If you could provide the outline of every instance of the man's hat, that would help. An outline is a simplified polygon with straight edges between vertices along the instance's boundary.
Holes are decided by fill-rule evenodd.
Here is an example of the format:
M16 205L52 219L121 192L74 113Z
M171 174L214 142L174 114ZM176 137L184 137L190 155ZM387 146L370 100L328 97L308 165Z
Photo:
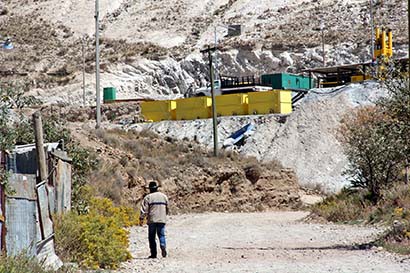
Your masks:
M151 181L150 183L149 181L149 185L148 188L151 189L156 189L160 186L158 186L156 181Z

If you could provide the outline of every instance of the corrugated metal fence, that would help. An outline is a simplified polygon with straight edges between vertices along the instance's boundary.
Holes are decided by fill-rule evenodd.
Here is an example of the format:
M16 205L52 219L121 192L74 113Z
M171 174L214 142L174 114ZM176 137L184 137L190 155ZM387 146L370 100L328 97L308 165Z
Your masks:
M23 252L32 256L36 256L46 264L56 269L62 265L61 261L54 253L54 235L52 217L53 213L60 214L70 210L71 206L71 160L64 151L59 150L59 143L45 144L49 172L48 181L38 184L37 173L37 163L35 145L16 146L11 154L0 153L1 163L3 167L11 173L8 182L7 194L4 186L0 187L1 204L0 208L1 248L7 255L15 255Z

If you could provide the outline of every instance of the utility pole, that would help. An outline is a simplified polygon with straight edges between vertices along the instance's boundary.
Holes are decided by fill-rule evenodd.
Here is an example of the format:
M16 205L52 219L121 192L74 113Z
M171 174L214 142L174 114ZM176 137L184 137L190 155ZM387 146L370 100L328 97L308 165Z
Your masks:
M326 65L326 59L325 48L324 33L324 24L322 20L320 27L321 28L322 42L322 46L323 62L323 67L327 66Z
M87 105L86 104L86 98L85 81L85 69L86 65L85 60L85 48L86 38L87 37L83 36L82 41L82 59L83 63L82 76L82 80L83 98L83 106Z
M216 47L212 48L209 45L208 48L201 51L201 53L208 53L209 62L210 76L211 87L212 105L212 109L213 129L214 151L215 158L218 154L218 143L217 122L217 116L215 99L214 84L214 75L212 57L212 52L216 51Z
M215 60L215 75L214 80L218 80L219 79L218 74L219 70L218 63L218 57L217 53L218 55L217 49L214 54ZM214 39L215 39L214 43L214 47L217 48L218 48L218 44L217 31L217 26L215 26L214 29Z
M370 16L371 34L371 58L372 64L375 60L374 45L374 36L375 38L374 30L375 32L374 23L373 5L373 0L370 0Z
M101 124L101 106L100 83L100 79L99 48L99 0L95 0L95 24L96 30L95 28L96 56L96 129L100 128Z

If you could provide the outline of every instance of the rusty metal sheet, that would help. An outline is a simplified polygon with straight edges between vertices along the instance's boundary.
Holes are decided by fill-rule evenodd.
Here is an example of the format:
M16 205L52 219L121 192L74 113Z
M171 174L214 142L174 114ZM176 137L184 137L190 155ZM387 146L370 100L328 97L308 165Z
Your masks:
M5 206L5 224L7 227L7 232L5 235L6 247L7 253L12 255L17 254L28 249L30 254L34 255L35 251L34 247L36 240L36 211L37 211L35 190L36 188L36 176L32 175L12 174L9 179L9 185L12 192L5 197L6 201Z
M49 206L49 202L46 184L42 183L37 185L37 195L38 201L37 199L39 210L39 215L40 225L41 229L42 239L44 239L49 236L53 233L53 225L50 216Z
M72 192L71 183L71 165L63 160L58 160L56 171L55 191L56 209L56 213L63 213L69 211L71 208L71 196Z
M3 229L3 223L4 222L0 221L0 254L2 253L4 248L3 241L3 231L2 233Z
M52 214L55 213L57 213L56 193L56 190L54 186L47 185L48 197L49 205L49 209Z
M45 239L47 240L42 241L37 244L37 259L41 261L44 261L44 265L46 268L50 268L56 271L57 270L61 267L63 266L63 262L60 259L55 253L54 242L54 237L52 236L48 236L50 237Z
M72 158L68 157L68 156L67 152L59 150L55 150L55 151L50 152L51 155L58 159L60 159L66 162L72 163L70 162L72 162Z
M10 178L9 179L9 184L11 191L11 193L6 197L8 198L19 199L26 199L34 201L36 200L36 177L35 175L15 174L11 174Z
M29 255L35 255L36 230L36 211L37 209L36 202L22 199L7 199L6 204L6 220L5 224L7 225L6 244L7 255L17 255L22 252L28 252Z
M5 239L6 233L5 226L4 221L5 223L5 194L3 186L0 185L0 255L5 249ZM5 162L5 153L0 151L0 172L3 168L4 170Z
M5 247L5 232L6 232L4 223L5 221L5 197L3 189L3 188L0 184L0 254L4 251Z
M63 264L59 257L55 254L54 243L54 233L50 234L50 235L43 239L41 236L41 227L39 219L40 219L39 211L37 209L36 213L37 221L37 226L36 224L37 229L36 252L37 259L44 262L45 263L43 263L45 267L50 268L56 271L60 268Z
M0 254L5 248L5 227L4 223L5 219L5 195L4 191L3 186L0 185ZM6 163L6 153L2 151L0 151L0 171L5 169L4 168Z

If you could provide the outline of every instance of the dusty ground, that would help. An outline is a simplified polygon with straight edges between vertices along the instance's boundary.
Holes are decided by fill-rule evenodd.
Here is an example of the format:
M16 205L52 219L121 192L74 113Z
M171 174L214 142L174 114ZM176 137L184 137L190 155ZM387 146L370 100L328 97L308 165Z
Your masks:
M301 221L308 213L302 212L271 212L267 213L234 214L218 213L172 216L167 229L169 257L165 259L149 260L144 258L149 254L147 241L146 227L136 227L131 230L131 251L134 259L124 264L120 272L126 273L137 272L249 272L313 273L329 272L358 273L366 272L383 273L408 272L410 262L408 258L395 255L375 249L354 250L353 245L371 242L382 230L378 228L337 225L308 224Z

